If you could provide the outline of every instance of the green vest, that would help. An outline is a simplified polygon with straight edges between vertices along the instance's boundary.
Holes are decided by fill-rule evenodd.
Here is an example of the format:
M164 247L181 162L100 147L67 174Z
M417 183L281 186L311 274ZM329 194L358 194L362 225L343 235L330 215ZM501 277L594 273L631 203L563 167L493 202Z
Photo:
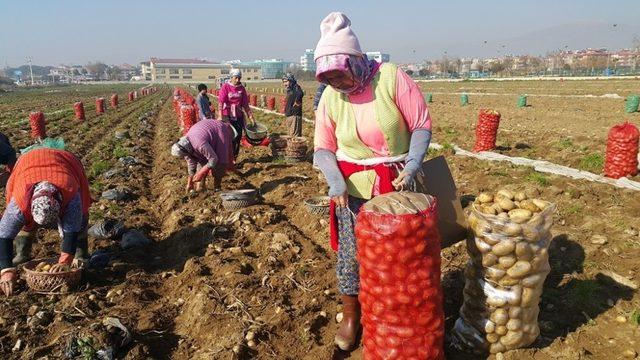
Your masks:
M375 114L375 120L384 137L391 156L395 156L407 153L409 149L410 133L403 117L395 103L396 89L397 67L392 64L386 63L381 65L372 82ZM351 104L348 99L348 95L340 93L329 86L325 90L323 97L328 114L336 126L335 133L339 150L351 158L361 160L376 157L375 153L364 144L358 136L356 118ZM372 196L372 191L376 178L375 170L367 170L352 175L346 181L349 195L369 200Z

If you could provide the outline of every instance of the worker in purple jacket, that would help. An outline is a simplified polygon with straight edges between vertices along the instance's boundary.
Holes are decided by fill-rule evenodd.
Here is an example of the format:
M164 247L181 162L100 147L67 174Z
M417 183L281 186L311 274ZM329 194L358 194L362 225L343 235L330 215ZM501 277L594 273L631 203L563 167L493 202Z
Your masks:
M226 170L230 168L233 164L233 151L232 147L233 131L228 123L214 120L205 119L193 125L186 135L173 145L171 149L171 154L177 157L181 157L186 160L188 168L187 192L194 190L194 183L197 183L196 192L205 188L204 181L207 175L213 172L215 191L220 191L222 178Z

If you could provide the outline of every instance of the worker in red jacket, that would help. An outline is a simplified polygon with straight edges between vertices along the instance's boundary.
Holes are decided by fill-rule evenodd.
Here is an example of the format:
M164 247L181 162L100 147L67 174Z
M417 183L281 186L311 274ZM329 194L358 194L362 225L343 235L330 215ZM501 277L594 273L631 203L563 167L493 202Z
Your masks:
M31 256L31 249L38 227L53 228L58 227L62 236L62 251L57 264L52 267L51 272L61 272L69 269L76 257L83 260L88 259L87 225L88 221L88 212L91 202L88 181L81 163L75 156L67 151L47 148L38 148L30 151L19 158L8 180L6 191L6 208L0 222L0 289L8 296L12 294L16 276L16 270L14 266L29 260ZM13 259L13 245L14 239L17 255Z

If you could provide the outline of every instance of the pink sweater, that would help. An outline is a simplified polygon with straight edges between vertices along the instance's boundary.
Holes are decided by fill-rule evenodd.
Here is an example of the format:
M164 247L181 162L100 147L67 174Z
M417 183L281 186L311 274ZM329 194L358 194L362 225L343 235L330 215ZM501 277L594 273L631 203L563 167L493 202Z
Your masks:
M222 116L243 117L242 111L243 107L247 114L251 114L251 110L249 106L249 98L243 85L239 85L235 86L228 82L226 82L221 87L218 98L219 100L221 114Z
M409 131L412 132L417 129L424 129L431 130L431 120L429 112L420 89L406 73L398 68L397 73L395 102L407 125ZM348 96L353 108L357 124L357 132L362 142L366 145L378 156L384 157L390 154L382 132L375 120L375 108L373 100L373 88L371 84L361 94ZM329 116L324 102L321 98L316 115L314 149L325 149L335 153L337 149L337 140L335 134L335 123Z

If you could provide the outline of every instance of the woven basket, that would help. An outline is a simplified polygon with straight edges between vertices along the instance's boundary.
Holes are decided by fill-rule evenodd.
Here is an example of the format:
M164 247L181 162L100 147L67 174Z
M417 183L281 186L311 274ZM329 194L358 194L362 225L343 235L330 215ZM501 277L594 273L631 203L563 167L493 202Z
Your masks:
M224 209L227 210L238 210L256 204L257 201L255 199L253 200L223 200L222 203Z
M314 215L329 215L329 204L330 198L327 196L321 196L312 198L303 201L309 212Z
M36 293L47 294L59 294L64 292L77 286L81 280L82 270L81 268L72 269L66 272L56 273L36 272L34 269L38 263L43 262L53 265L57 263L57 258L47 259L33 260L27 263L22 267L23 275L28 287Z

